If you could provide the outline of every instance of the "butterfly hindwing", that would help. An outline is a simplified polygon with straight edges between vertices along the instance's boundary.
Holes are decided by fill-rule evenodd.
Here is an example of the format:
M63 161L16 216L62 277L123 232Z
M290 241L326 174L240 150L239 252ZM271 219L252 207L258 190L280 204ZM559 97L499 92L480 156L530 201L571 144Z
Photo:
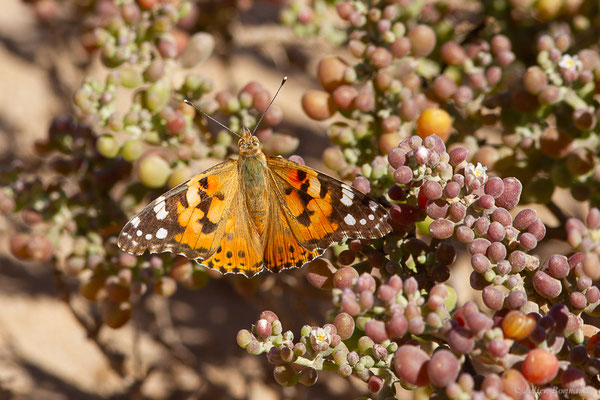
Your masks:
M387 221L387 211L370 197L340 181L306 166L278 157L268 157L267 161L281 206L291 231L302 247L309 250L325 249L331 245L347 238L362 239L374 239L391 232L391 227Z
M224 232L219 241L216 251L209 257L203 260L197 259L200 264L219 271L223 273L240 273L251 277L263 269L262 245L258 234L254 225L248 218L243 191L239 190L232 194L233 199L223 218L224 222L223 224Z
M323 250L318 249L314 250L309 250L301 246L291 230L285 211L277 198L277 193L272 191L270 205L271 209L269 222L264 249L264 264L265 268L273 272L278 272L284 269L296 267L298 268L322 254Z
M226 229L224 216L231 205L232 195L238 185L236 160L227 160L194 177L157 198L125 225L118 239L119 248L127 252L138 255L149 249L149 253L171 252L184 255L192 259L210 257L217 249Z

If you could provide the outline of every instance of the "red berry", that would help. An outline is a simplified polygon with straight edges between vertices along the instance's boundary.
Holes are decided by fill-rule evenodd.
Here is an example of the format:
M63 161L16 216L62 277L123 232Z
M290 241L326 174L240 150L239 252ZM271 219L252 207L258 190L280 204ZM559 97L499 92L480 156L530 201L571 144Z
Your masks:
M536 385L545 385L557 376L558 370L558 360L556 356L548 351L540 348L537 348L530 351L522 365L522 371L525 378L530 382Z
M302 96L302 107L306 114L311 118L318 121L324 120L331 117L335 112L336 108L331 95L327 92L315 90L309 90Z
M341 58L333 56L322 58L317 67L317 76L322 86L326 91L330 92L339 86L344 83L344 75L347 65Z
M445 141L448 139L452 129L452 120L449 114L445 110L434 108L430 108L422 112L417 121L417 134L422 138L435 134L437 135Z
M531 316L526 316L516 310L512 310L504 318L501 325L505 337L517 340L520 340L525 338L532 332L536 325L535 319Z

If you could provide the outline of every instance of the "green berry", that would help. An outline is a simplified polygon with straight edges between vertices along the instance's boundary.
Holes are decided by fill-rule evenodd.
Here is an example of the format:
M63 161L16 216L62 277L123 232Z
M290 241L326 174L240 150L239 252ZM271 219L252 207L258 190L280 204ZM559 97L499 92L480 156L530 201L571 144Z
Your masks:
M121 83L123 87L130 88L136 88L143 84L143 79L142 72L136 68L128 65L121 68Z
M252 342L253 338L252 334L248 331L248 330L244 329L238 332L236 339L239 346L243 348L247 348L250 343Z
M144 96L145 104L146 108L152 112L156 113L162 110L167 104L169 100L169 88L164 80L159 80L153 84L144 92Z
M107 158L112 158L116 157L119 152L120 147L118 141L114 137L114 136L109 134L105 134L100 137L97 142L96 146L99 153L103 156Z
M133 162L137 160L141 156L143 152L143 144L140 140L134 139L127 139L121 148L121 154L125 160L129 162Z
M138 173L140 181L146 186L152 188L159 188L165 185L170 174L170 166L166 160L158 155L151 155L146 157L140 161Z

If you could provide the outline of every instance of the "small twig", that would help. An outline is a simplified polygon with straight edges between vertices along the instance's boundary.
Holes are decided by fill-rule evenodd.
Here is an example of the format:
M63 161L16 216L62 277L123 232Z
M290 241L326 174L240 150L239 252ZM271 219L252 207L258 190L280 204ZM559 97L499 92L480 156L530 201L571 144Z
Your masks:
M560 226L564 226L568 218L568 217L558 206L557 204L552 201L551 201L546 204L546 206L551 213L558 219L559 223Z
M93 340L97 339L101 326L101 324L93 324L83 315L74 308L71 303L71 294L66 284L63 279L63 273L53 264L53 274L58 294L59 299L66 303L71 312L80 325L84 328L87 337Z
M197 368L198 361L196 356L184 345L177 332L174 326L168 302L158 296L155 296L151 299L152 303L150 309L153 313L157 328L156 332L153 333L153 337L170 351L175 359L185 365L193 369Z
M562 226L547 228L546 232L545 239L552 239L564 241L567 239L566 229L565 231L564 226L560 225Z
M136 380L142 377L141 361L142 357L141 356L140 346L141 340L140 330L138 328L137 324L134 324L133 329L132 358L132 365L133 375ZM144 375L147 376L148 372Z

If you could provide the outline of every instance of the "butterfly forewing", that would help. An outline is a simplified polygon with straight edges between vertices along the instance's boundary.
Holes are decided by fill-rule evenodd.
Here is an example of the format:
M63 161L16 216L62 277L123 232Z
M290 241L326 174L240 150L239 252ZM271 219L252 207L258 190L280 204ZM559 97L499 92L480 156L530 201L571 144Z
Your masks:
M208 257L215 252L225 231L225 212L229 207L238 184L236 164L236 160L227 160L196 176L157 198L126 224L120 234L118 241L119 247L126 252L138 255L143 254L147 249L150 253L171 252L184 255L192 259Z
M375 239L383 236L391 231L391 227L387 221L387 211L370 197L340 181L306 166L278 157L269 157L267 160L279 200L291 230L301 246L309 250L324 249L346 238L361 239Z

